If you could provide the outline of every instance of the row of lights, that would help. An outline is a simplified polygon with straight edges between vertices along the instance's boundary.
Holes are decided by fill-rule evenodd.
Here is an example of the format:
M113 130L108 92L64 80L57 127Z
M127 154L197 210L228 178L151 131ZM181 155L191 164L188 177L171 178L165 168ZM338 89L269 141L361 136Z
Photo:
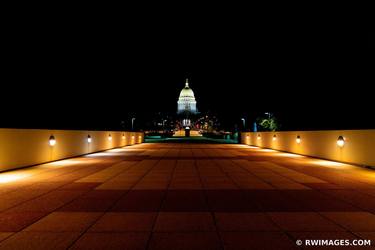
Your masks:
M339 136L337 140L337 144L339 147L343 147L345 144L345 138L343 136ZM296 139L296 143L299 144L301 143L301 136L299 135L297 135ZM274 134L272 140L275 141L277 140L277 136L275 135ZM259 133L257 136L257 140L261 140L261 136ZM249 138L249 135L247 135L247 138Z
M54 136L55 135L51 135L49 139L49 144L50 146L54 146L56 144L56 140ZM92 138L91 135L88 135L87 138L87 143L91 143L92 142ZM108 140L111 141L112 141L112 136L110 133L108 136ZM123 132L122 137L122 139L125 139L125 135ZM136 138L135 137L133 134L132 139ZM141 139L141 136L138 137Z

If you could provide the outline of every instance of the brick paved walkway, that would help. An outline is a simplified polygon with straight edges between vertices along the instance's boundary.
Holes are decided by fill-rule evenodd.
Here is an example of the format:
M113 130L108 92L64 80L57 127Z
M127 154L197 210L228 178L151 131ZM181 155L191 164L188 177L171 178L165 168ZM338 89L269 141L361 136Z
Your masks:
M298 249L295 243L297 239L371 239L375 245L375 171L343 164L241 145L201 144L155 144L137 145L14 171L0 173L0 249L166 249L170 250L185 249ZM340 247L337 249L352 249L349 247Z

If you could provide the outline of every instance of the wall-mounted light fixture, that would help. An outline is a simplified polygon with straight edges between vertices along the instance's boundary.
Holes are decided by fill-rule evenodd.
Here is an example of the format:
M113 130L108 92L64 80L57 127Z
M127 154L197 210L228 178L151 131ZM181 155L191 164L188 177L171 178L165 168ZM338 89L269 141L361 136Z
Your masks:
M49 139L49 144L50 146L54 146L56 144L56 140L54 136L52 134Z
M122 137L122 139L125 139L125 134L123 132Z
M339 136L337 140L337 144L339 147L343 147L345 143L345 140L343 136Z
M277 138L276 135L273 135L273 139L271 140L276 141Z
M87 142L90 143L92 142L92 139L90 135L88 135L87 138Z
M112 141L112 137L110 133L108 136L108 140L111 141Z
M257 140L260 140L261 139L261 135L259 133L257 136Z
M300 144L301 143L301 139L300 135L297 135L296 140L297 144Z

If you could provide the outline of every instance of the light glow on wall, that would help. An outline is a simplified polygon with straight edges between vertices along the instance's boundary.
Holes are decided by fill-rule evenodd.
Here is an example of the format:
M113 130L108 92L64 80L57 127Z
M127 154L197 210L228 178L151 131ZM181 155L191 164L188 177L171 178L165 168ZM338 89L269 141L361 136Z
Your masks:
M337 144L339 147L343 147L345 144L345 140L343 136L339 136L337 140Z
M271 140L276 141L277 138L276 135L273 135L273 139Z
M54 146L56 144L56 140L54 136L52 134L49 139L49 144L50 146Z
M122 137L122 139L125 139L125 134L123 132Z
M244 143L249 144L250 144L250 137L247 133L246 138L246 142Z
M375 167L375 154L372 153L375 146L375 129L366 129L362 130L337 130L305 131L271 131L263 132L259 131L255 132L245 132L241 138L241 143L249 145L255 145L264 148L270 148L282 151L329 160L364 166ZM277 135L277 140L273 142L273 136Z
M14 170L18 168L38 165L42 164L42 169L48 162L57 161L63 159L79 156L114 148L141 143L144 141L137 141L140 134L144 140L143 132L117 131L119 132L111 131L75 130L21 129L12 129L0 128L0 175L2 171ZM135 142L130 140L132 135L135 135ZM123 133L125 136L125 140L120 140ZM56 163L57 168L64 164ZM53 165L47 165L52 169Z

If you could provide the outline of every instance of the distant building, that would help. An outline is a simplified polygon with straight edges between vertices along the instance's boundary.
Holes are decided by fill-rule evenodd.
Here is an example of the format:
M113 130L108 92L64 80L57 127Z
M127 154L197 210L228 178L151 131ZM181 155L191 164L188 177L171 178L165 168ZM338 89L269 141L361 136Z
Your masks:
M193 90L189 87L188 79L186 79L185 87L181 90L179 98L177 104L178 104L177 113L178 114L188 114L186 115L193 114L197 114L197 110L196 106L197 102L196 102Z
M185 87L181 91L178 99L177 106L177 113L179 118L178 127L175 136L183 136L181 135L190 136L200 136L198 129L194 121L196 118L197 113L198 115L197 104L193 90L189 86L188 78L186 80Z

